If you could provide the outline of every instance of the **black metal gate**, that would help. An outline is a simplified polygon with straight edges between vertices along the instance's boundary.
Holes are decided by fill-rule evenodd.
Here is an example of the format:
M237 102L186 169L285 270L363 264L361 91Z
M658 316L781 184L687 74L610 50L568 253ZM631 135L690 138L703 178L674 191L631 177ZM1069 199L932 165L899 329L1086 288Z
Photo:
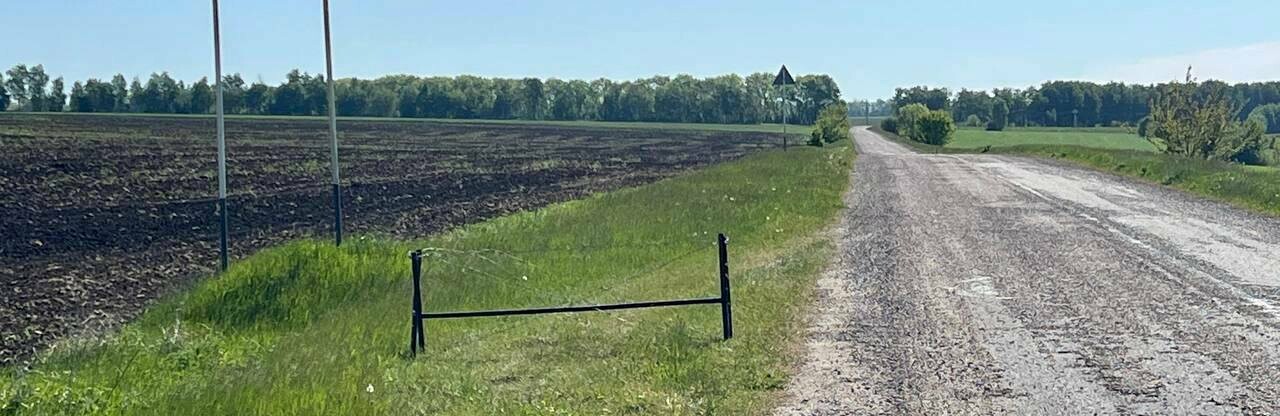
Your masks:
M727 340L733 337L731 297L728 263L727 240L724 234L719 234L717 239L719 266L719 296L715 297L592 305L472 311L434 312L426 313L422 312L421 290L422 250L416 250L410 253L413 289L410 352L415 357L419 349L425 349L425 320L442 319L561 313L567 313L660 307L680 306L706 304L721 304L723 339Z

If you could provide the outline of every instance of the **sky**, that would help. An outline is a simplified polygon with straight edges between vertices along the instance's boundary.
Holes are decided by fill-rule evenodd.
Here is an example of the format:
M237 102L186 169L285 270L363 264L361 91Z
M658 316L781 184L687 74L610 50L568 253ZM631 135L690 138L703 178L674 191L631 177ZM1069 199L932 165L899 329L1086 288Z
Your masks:
M1280 0L1160 1L892 0L798 0L780 1L738 0L577 0L541 1L331 0L335 76L369 78L392 73L579 79L634 79L658 74L708 76L730 73L774 72L783 63L795 74L826 73L836 79L846 98L883 98L892 96L894 88L921 85L976 89L1029 86L1053 79L1151 83L1181 78L1190 64L1198 78L1233 82L1280 80L1280 34L1274 21L1280 14ZM130 78L163 71L187 81L213 76L211 5L208 1L70 0L0 0L0 66L43 63L48 73L73 81L122 73ZM221 0L224 73L240 72L246 79L277 83L294 67L313 74L325 71L321 0Z

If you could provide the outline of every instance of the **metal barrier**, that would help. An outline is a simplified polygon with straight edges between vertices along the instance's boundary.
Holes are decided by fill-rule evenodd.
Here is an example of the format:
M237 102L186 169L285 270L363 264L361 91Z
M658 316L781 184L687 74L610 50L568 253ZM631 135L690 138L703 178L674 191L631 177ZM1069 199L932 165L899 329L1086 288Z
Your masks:
M567 313L692 305L705 304L721 304L723 339L727 340L733 338L731 295L728 264L727 239L724 234L719 234L717 239L719 259L719 285L720 293L717 297L592 305L471 311L433 312L426 313L422 312L421 290L422 250L416 250L410 253L413 289L412 308L412 326L410 340L410 355L415 357L419 349L425 349L425 320L440 319Z

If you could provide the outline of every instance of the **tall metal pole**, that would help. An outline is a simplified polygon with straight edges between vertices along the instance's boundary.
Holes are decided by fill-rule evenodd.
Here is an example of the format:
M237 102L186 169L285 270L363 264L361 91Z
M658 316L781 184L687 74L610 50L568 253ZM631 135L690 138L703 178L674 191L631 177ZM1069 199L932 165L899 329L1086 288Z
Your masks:
M783 121L783 150L786 151L787 149L787 119L788 101L786 95L787 89L786 91L787 86L785 84L781 86L782 92Z
M216 91L216 119L217 141L218 191L217 210L220 216L220 270L225 271L228 267L229 260L228 249L228 215L226 201L227 188L226 175L226 155L223 92L223 79L221 70L220 49L219 12L218 0L212 0L215 69Z
M336 122L336 112L334 82L330 35L329 0L323 0L323 5L327 82L328 110L331 145L331 162L334 221L335 245L341 245L342 239L342 203L340 183L338 149L338 140Z

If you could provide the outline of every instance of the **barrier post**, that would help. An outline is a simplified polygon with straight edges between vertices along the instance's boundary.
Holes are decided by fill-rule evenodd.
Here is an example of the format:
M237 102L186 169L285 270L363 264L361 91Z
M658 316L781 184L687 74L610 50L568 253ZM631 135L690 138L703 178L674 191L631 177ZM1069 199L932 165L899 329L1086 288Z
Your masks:
M722 232L718 237L720 288L720 301L722 308L722 320L723 336L724 340L730 340L733 336L731 294L729 275L727 245L727 239Z
M417 250L410 253L412 274L413 295L412 304L412 319L410 343L410 348L411 356L416 356L418 349L425 349L425 341L424 326L422 318L421 289L421 251Z

